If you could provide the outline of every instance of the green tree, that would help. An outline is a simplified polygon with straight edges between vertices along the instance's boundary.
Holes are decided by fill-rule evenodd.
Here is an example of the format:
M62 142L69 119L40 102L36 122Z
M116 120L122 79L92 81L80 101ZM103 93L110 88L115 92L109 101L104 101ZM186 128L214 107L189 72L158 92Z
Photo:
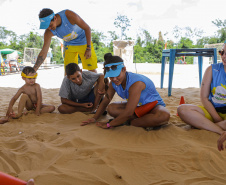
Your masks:
M203 48L206 43L207 45L210 39L209 37L203 37L199 39L198 39L196 44L197 48Z
M191 39L184 37L182 37L179 42L178 44L178 48L193 48L194 46L193 45L193 41Z
M164 40L161 32L160 30L158 40L159 42L163 42L164 44Z
M144 29L143 31L144 41L146 46L150 44L151 43L153 43L153 41L152 37L148 31Z
M7 45L7 39L8 41L11 36L13 32L14 34L14 32L8 30L4 27L0 26L0 42L4 44L5 45Z
M130 30L127 28L131 26L130 24L130 20L132 19L130 19L125 15L118 14L116 20L115 18L114 24L116 28L120 28L121 30L121 40L122 40L124 39L122 38L127 39L127 37L125 33L126 30Z
M105 46L105 44L101 41L103 41L107 38L106 37L102 32L97 32L99 31L92 30L92 40L95 52L97 56L97 61L99 62L103 62L104 60L103 58L104 54L110 52L109 48Z
M41 36L37 33L35 33L31 31L30 32L27 36L26 41L26 47L33 48L42 48L44 42L43 40L43 36Z
M59 64L64 62L64 60L62 56L61 48L61 44L59 40L59 39L56 38L52 38L50 46L51 49L52 47L52 52L53 58L52 56L52 61L55 61Z
M109 50L112 51L113 51L113 41L118 39L119 37L116 33L115 31L108 31L108 32L110 35L109 41L110 40L109 46Z

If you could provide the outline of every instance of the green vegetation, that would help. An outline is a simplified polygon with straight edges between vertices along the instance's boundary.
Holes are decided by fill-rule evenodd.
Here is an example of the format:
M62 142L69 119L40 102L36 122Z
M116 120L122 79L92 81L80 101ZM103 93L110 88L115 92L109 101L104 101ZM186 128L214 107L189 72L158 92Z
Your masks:
M222 43L226 40L226 20L222 21L222 20L217 19L212 22L218 29L217 33L213 36L209 37L202 37L203 31L195 29L193 31L190 27L180 28L176 25L173 31L174 39L180 41L176 42L172 40L167 40L167 33L163 35L160 30L158 38L153 38L148 30L141 30L133 40L135 40L134 53L134 62L139 63L161 63L162 51L167 45L167 49L176 48L203 48L205 44L209 44ZM113 52L113 41L122 37L127 40L132 40L132 38L128 38L126 34L130 25L130 21L125 15L119 15L115 20L114 24L116 27L121 29L121 36L117 35L115 31L109 31L107 37L101 32L92 29L92 40L97 56L99 62L103 62L103 58L104 54L109 52ZM25 35L17 36L15 32L8 30L4 27L0 27L0 49L9 48L17 50L22 53L20 58L23 58L24 49L25 47L32 48L42 48L43 42L43 35L39 35L39 34L32 31ZM56 61L58 63L63 63L63 60L61 50L60 42L55 36L52 41L50 46L52 49L53 56L52 61ZM193 57L186 57L186 63L193 63ZM198 38L195 44L191 38L195 38L193 37Z

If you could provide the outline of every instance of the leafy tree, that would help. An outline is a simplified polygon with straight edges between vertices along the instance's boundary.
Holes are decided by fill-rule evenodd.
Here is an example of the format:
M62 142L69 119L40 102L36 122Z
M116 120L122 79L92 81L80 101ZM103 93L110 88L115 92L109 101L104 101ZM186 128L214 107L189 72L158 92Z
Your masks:
M138 36L136 41L136 45L140 46L141 48L144 44L144 41L142 40L140 36Z
M129 18L125 15L121 15L119 13L116 19L115 18L114 24L116 28L121 28L121 41L123 38L127 39L127 37L125 33L126 30L128 30L128 27L131 26L130 23L130 19L127 19Z
M152 37L148 31L144 29L143 32L144 37L144 41L146 46L150 44L151 43L153 43Z
M212 44L219 43L222 41L218 38L216 37L210 37L208 43L208 44Z
M203 30L197 28L193 29L190 27L186 27L184 28L185 32L185 37L192 38L196 37L200 38L203 34Z
M37 33L35 33L31 31L30 32L27 36L26 41L26 46L30 48L42 48L44 42L43 40L43 36L41 36Z
M108 31L108 33L109 33L112 40L117 40L119 37L116 33L115 31Z
M212 21L213 24L217 26L217 27L221 29L221 28L225 28L226 26L226 20L223 21L219 19L214 19L216 20Z
M61 44L59 40L58 39L53 37L51 41L50 48L52 48L52 54L53 56L52 61L56 61L58 63L63 63L64 61L63 57L62 56L61 48Z
M184 37L182 37L179 42L178 44L178 48L193 48L193 41L191 39Z
M108 31L109 35L110 33L110 37L109 41L110 39L109 47L110 51L113 51L113 41L118 39L119 37L116 33L115 31Z
M165 43L164 42L164 41L161 31L159 33L158 41Z
M5 27L0 26L0 42L1 42L6 45L8 44L7 41L8 40L10 40L11 36L15 35L16 34L12 31L7 30Z
M173 29L173 34L176 39L178 39L182 34L182 28L181 28L176 25Z
M104 60L103 58L104 54L110 52L109 48L105 46L105 45L102 41L106 39L106 36L101 32L97 32L99 31L92 30L92 40L95 52L97 56L97 61L99 62L103 62Z
M203 37L199 39L198 39L196 44L197 48L203 48L206 43L207 45L210 39L209 37Z

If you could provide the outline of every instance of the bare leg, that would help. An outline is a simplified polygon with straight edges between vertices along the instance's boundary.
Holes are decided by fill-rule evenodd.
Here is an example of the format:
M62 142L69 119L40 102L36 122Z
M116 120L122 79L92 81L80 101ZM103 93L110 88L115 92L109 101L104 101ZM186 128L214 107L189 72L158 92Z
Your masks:
M5 117L7 118L1 118L0 120L0 124L3 124L9 121L9 118Z
M226 131L226 120L222 120L224 121L221 121L215 124L217 125L222 128L222 129Z
M124 102L120 103L110 103L112 104L108 105L107 110L110 115L115 118L119 116L122 112L124 110L125 110L127 102Z
M23 111L25 107L29 110L31 110L33 107L34 109L34 107L28 95L25 94L21 95L21 96L18 106L18 112L17 114L12 116L12 118L15 118L16 119L22 116Z
M131 121L130 124L134 126L141 127L153 127L165 124L167 123L170 117L170 113L169 112L165 107L158 105L147 114L140 118L138 118L134 115L130 120ZM108 106L108 112L111 116L116 118L116 117L120 115L123 110L125 110L126 104L128 103L124 102L122 103L113 103Z
M71 105L62 104L58 107L58 111L63 114L70 114L76 112L89 112L93 109L91 108L77 107L69 106Z
M162 125L167 124L170 118L170 114L168 110L163 106L159 105L158 105L148 113L145 115L139 118L137 118L131 121L131 125L139 127L154 127Z
M26 185L34 185L34 180L32 179L30 179L27 183Z
M213 122L206 118L204 113L200 107L194 105L182 104L184 105L180 105L177 110L178 110L178 114L183 121L188 124L197 128L202 129L208 130L219 134L222 134L223 132L222 128L219 127L218 124L222 124L220 122L215 124Z
M50 113L54 111L55 110L55 106L51 105L48 105L42 104L41 111L40 112L41 114L46 113Z

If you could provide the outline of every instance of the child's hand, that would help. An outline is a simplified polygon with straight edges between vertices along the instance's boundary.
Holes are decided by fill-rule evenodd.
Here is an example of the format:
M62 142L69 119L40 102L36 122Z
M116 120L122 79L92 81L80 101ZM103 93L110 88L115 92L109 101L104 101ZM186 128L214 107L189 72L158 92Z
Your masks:
M36 110L35 113L37 116L40 116L40 112Z
M105 122L98 122L97 121L96 126L100 127L104 129L108 129L110 127L107 127L107 123Z
M13 118L17 115L13 112L10 112L8 116L9 118Z
M14 114L13 110L9 108L6 114L6 117L9 117Z
M83 121L81 125L79 126L84 126L91 123L95 123L97 121L93 118L89 118L87 121Z
M93 107L93 103L83 103L83 106L86 108L92 108Z

